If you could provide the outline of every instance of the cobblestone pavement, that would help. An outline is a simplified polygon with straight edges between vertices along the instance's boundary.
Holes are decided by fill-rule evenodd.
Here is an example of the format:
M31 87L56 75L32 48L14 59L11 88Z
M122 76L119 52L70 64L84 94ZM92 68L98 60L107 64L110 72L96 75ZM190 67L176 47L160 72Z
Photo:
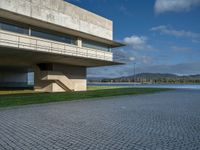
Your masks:
M4 109L0 109L0 150L74 150L176 150L200 150L200 91L190 90L179 90L175 91L172 91L160 93L134 96L127 96L107 98L104 100L95 100L55 103L40 105L35 105L11 108Z

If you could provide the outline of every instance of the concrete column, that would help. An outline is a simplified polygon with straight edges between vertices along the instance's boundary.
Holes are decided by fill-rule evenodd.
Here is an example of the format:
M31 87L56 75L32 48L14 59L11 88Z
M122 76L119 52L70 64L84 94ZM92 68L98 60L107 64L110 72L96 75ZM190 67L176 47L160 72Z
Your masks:
M79 38L77 40L77 45L78 47L82 47L82 40L83 39Z
M42 80L42 73L39 67L40 66L35 65L34 68L34 89L35 91L44 92L52 92L52 83L53 82L49 81Z

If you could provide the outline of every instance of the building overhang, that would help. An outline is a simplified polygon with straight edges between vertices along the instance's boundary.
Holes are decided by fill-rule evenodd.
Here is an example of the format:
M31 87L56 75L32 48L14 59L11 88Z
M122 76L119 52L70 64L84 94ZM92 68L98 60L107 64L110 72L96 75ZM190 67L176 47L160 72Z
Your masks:
M90 67L97 67L104 66L117 65L124 64L120 62L100 60L89 58L80 57L76 56L65 55L48 53L49 52L43 52L28 50L22 49L18 49L7 47L0 47L0 66L31 66L36 64L45 63L53 63L69 65L75 66Z
M115 41L100 37L90 34L83 32L68 28L58 25L48 22L34 18L30 17L15 13L2 9L0 9L0 17L6 19L7 19L18 22L32 26L43 28L47 28L50 30L51 30L67 34L82 38L91 40L102 43L109 45L111 48L122 47L120 46L125 46L125 44L120 42Z

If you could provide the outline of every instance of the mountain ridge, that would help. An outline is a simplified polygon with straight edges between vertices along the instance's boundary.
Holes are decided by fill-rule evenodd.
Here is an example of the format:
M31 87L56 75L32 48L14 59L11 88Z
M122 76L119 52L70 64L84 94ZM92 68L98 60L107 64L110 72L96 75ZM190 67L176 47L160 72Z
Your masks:
M139 73L139 74L127 76L120 77L114 78L88 78L89 82L138 82L147 83L145 82L152 83L200 83L200 74L188 75L181 75L166 73Z

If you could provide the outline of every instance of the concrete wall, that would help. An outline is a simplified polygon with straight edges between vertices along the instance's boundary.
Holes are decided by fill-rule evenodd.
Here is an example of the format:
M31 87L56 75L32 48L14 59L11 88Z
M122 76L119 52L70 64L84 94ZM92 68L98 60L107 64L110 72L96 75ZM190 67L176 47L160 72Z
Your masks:
M0 9L6 10L12 12L33 18L34 19L38 19L47 22L55 24L68 28L76 30L97 36L108 39L112 40L113 38L113 25L112 21L109 20L95 14L71 4L66 2L63 0L0 0Z
M44 81L40 79L42 79L41 72L38 66L34 66L34 87L35 91L44 92L51 92L53 87L53 82L51 81Z
M71 66L59 65L56 64L53 66L53 70L56 71L62 71L62 73L70 79L74 85L75 92L76 91L85 91L87 88L87 82L86 78L87 74L86 69L85 67Z
M70 79L85 79L86 77L86 71L85 67L74 66L70 66L58 64L53 64L53 71L57 72L61 72L60 71L64 74Z
M49 92L56 92L75 91L86 91L87 89L86 71L86 67L70 66L63 65L59 64L52 64L52 70L50 71L44 71L38 68L40 67L36 66L35 67L35 89L36 91Z

